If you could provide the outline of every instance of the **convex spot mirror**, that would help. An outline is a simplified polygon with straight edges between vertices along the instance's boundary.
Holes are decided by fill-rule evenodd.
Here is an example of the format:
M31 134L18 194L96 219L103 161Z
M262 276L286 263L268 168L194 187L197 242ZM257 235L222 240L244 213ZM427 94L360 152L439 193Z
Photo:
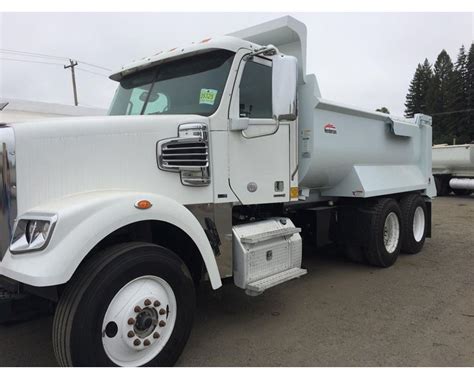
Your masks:
M296 99L298 73L297 60L295 57L278 54L273 57L272 84L272 100L273 118L277 120L286 120L291 121L295 120L297 116Z

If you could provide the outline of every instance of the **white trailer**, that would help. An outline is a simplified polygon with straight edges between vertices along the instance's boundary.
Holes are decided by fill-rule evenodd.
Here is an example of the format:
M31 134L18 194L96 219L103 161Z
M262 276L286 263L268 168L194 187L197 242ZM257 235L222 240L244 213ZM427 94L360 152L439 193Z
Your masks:
M0 274L12 289L50 299L55 305L52 345L60 365L109 366L172 365L180 355L190 333L194 314L195 286L207 280L215 291L222 286L222 278L233 277L234 284L250 295L259 295L272 287L306 274L302 257L302 242L314 249L329 242L340 245L350 259L380 267L393 266L400 253L418 254L431 230L431 199L435 194L431 163L431 118L418 114L413 121L359 109L322 99L315 75L306 73L306 27L292 17L284 17L222 37L211 38L186 46L158 53L122 68L111 76L119 85L108 116L49 120L1 126L0 139L2 149Z
M452 192L456 195L463 196L469 196L474 190L474 144L452 145L445 145L437 145L433 146L432 155L432 159L433 173L435 180L438 196L445 196Z

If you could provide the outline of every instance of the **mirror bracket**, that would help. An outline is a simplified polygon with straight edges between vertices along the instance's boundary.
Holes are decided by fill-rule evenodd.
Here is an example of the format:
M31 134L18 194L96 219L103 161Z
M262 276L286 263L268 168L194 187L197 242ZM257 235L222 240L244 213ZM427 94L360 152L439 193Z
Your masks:
M234 118L230 119L229 129L232 131L240 131L248 129L249 123L249 118Z

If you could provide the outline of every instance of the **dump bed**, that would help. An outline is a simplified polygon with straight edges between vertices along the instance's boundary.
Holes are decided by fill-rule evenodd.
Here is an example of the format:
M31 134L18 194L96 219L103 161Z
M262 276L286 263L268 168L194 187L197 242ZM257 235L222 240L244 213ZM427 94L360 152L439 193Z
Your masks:
M449 174L455 176L474 176L474 144L466 144L462 145L438 145L433 147L432 152L432 158L433 174Z
M418 115L413 119L398 118L383 113L366 111L336 103L320 98L314 79L309 77L300 94L300 100L299 179L301 187L319 190L322 196L351 197L370 197L410 191L423 191L429 196L434 196L435 192L431 172L431 147L432 133L430 116Z

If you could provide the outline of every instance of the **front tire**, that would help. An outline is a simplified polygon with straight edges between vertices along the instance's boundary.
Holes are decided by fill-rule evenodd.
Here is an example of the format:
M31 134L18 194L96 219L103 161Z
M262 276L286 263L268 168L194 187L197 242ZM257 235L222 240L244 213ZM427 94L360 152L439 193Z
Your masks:
M195 301L194 284L188 269L181 259L168 249L148 243L125 243L97 253L82 265L67 286L57 308L53 324L53 345L56 358L61 366L171 366L176 362L185 346L191 330L194 315Z

